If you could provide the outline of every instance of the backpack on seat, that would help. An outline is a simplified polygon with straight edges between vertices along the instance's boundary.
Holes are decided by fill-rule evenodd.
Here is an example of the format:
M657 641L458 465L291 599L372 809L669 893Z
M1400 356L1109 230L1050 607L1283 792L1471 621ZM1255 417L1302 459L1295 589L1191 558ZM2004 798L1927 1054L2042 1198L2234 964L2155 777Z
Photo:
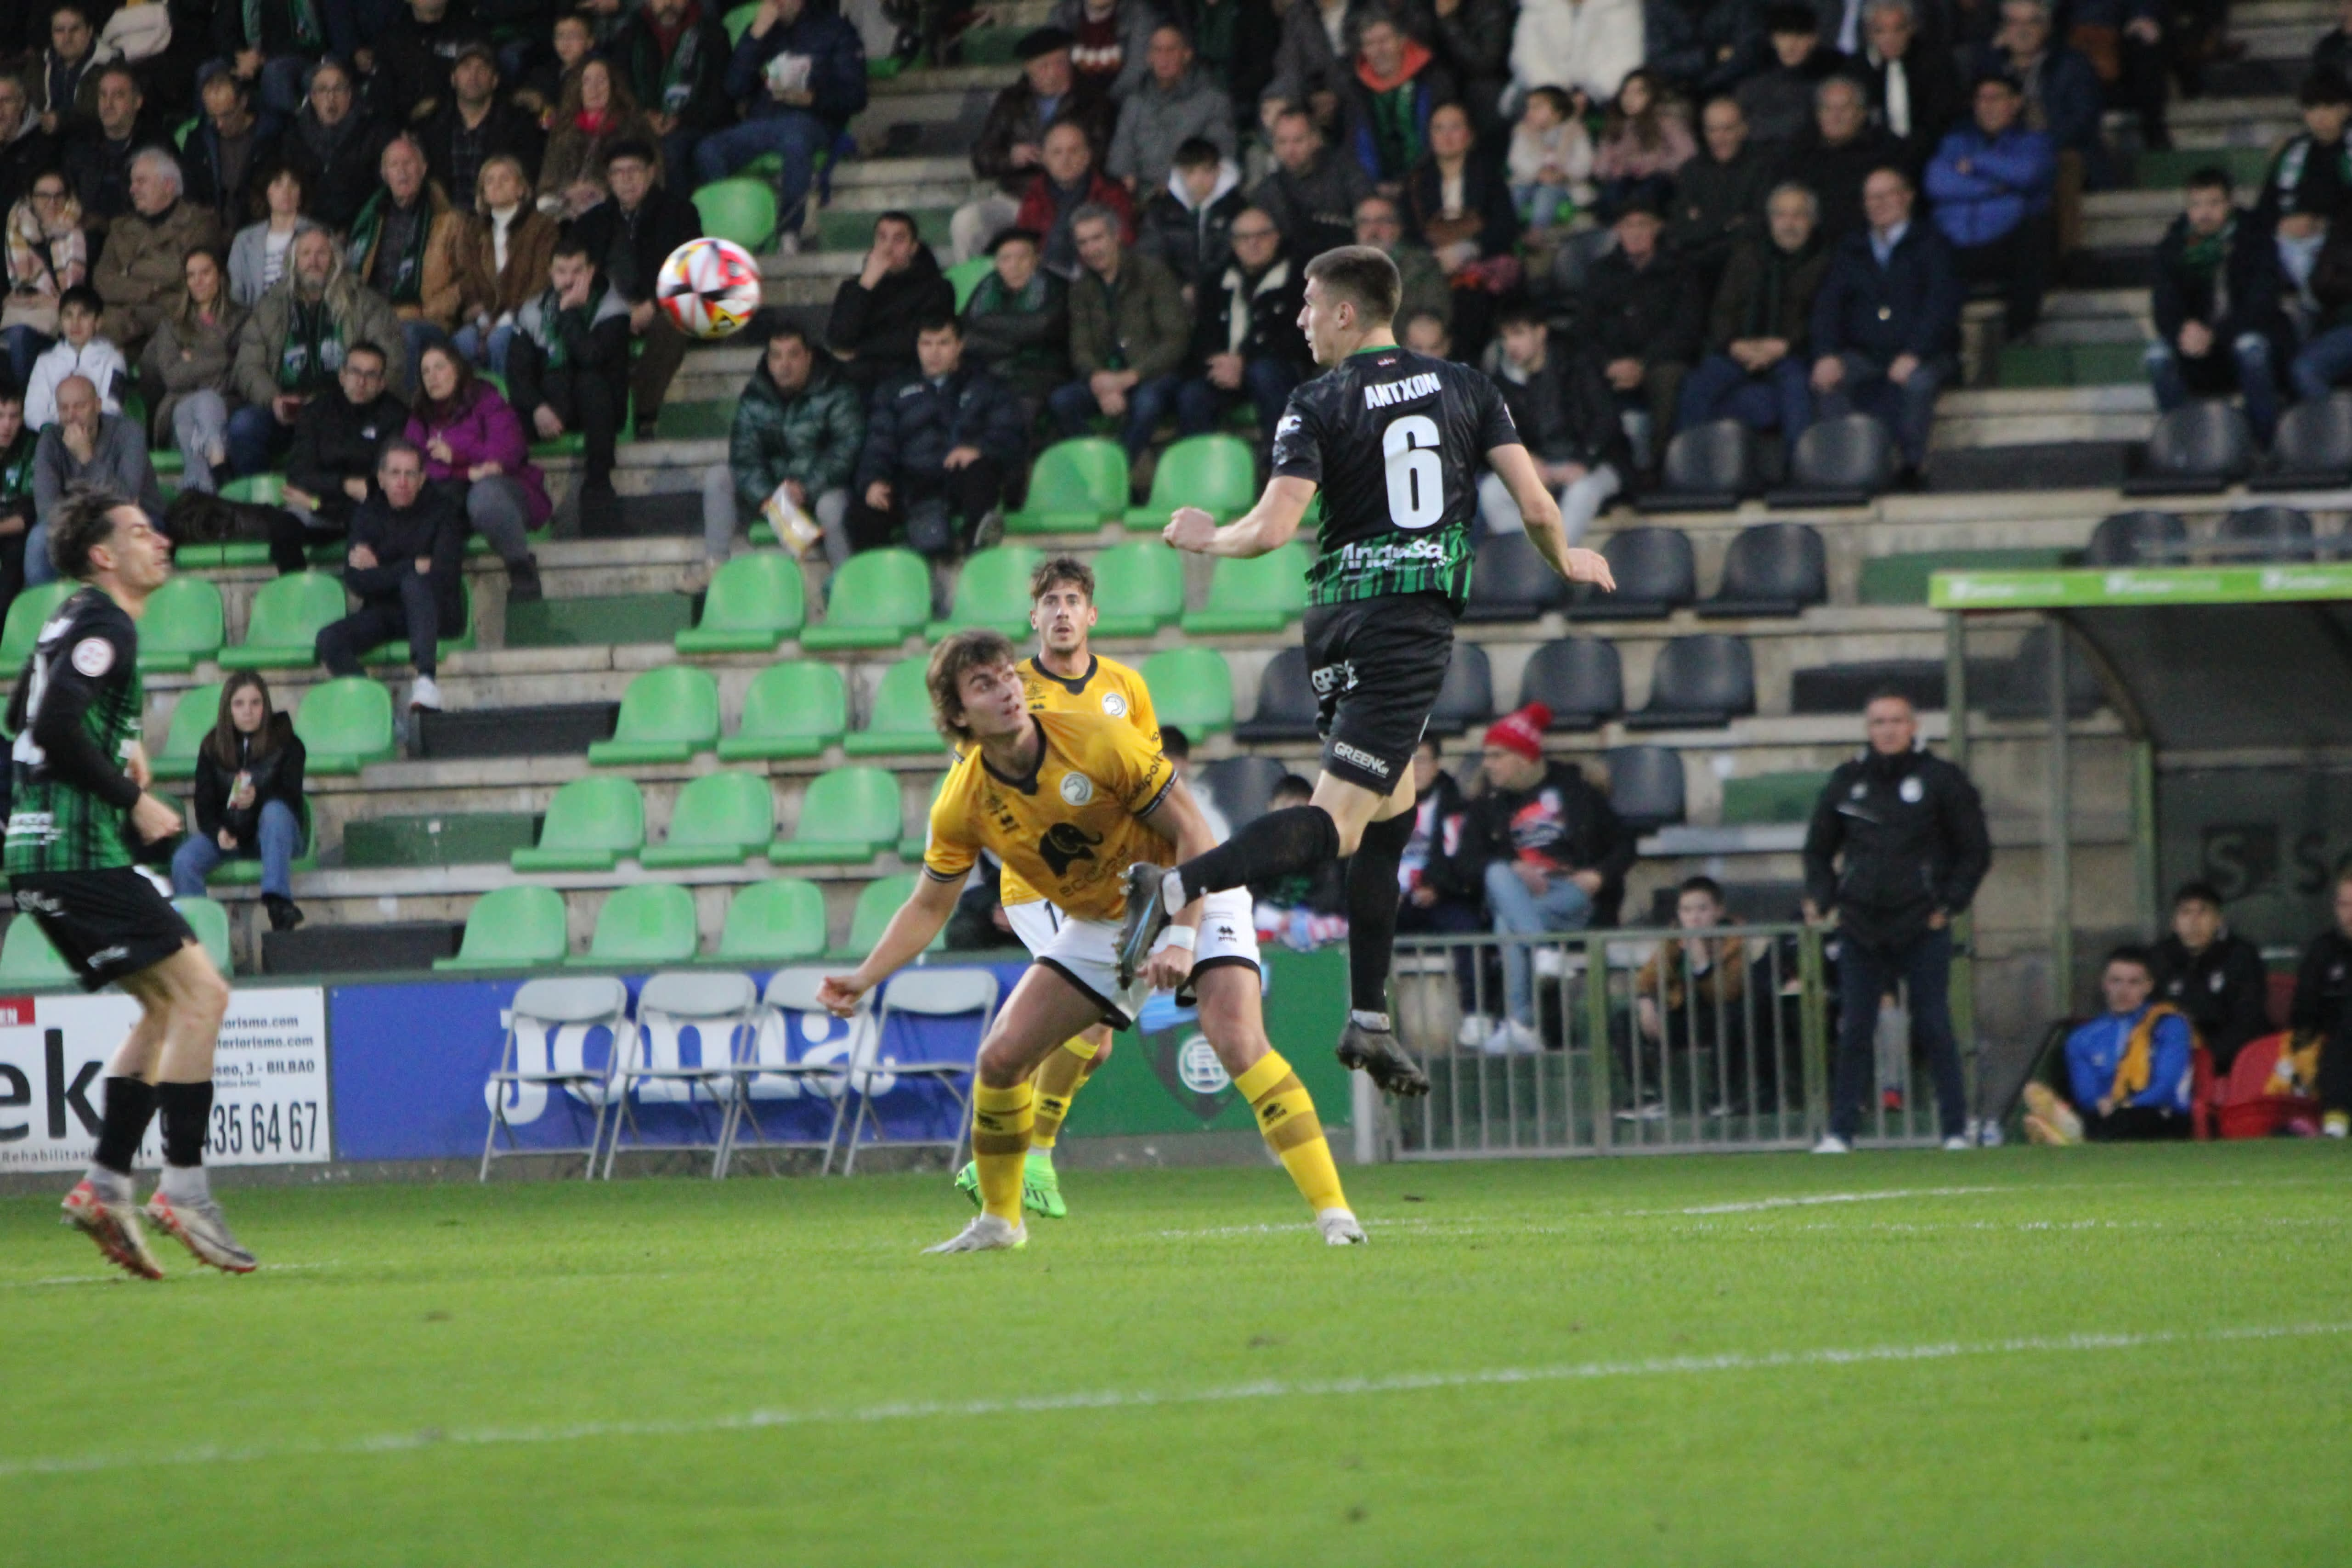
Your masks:
M2317 1044L2294 1051L2292 1036L2284 1032L2250 1040L2239 1052L2227 1077L2215 1087L2221 1136L2225 1139L2263 1138L2286 1132L2313 1137L2319 1130L2321 1107L2307 1092L2316 1070ZM2284 1064L2291 1067L2293 1076L2282 1079L2277 1070ZM2290 1063L2282 1064L2282 1054L2291 1056Z

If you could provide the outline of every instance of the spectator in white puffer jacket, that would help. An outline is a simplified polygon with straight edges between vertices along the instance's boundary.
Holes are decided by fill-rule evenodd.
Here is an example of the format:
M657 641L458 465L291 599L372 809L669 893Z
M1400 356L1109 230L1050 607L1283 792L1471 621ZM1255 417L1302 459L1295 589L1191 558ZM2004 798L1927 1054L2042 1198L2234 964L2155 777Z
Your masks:
M1625 75L1644 64L1644 21L1641 0L1526 0L1516 25L1510 58L1516 96L1541 86L1557 86L1598 103L1613 100Z

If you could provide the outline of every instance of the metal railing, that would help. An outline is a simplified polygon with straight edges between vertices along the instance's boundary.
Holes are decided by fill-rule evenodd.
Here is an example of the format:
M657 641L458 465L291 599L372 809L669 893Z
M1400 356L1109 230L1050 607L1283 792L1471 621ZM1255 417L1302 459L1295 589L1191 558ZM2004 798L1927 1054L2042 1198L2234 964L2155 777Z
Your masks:
M1397 941L1394 987L1399 1037L1424 1060L1433 1086L1426 1099L1388 1101L1387 1144L1397 1159L1802 1149L1826 1129L1835 1006L1828 963L1837 935L1814 926L1777 924L1687 930L1615 930L1531 935L1403 936ZM1927 1076L1909 1046L1900 998L1884 1003L1873 1084L1860 1134L1865 1144L1933 1143L1937 1126Z

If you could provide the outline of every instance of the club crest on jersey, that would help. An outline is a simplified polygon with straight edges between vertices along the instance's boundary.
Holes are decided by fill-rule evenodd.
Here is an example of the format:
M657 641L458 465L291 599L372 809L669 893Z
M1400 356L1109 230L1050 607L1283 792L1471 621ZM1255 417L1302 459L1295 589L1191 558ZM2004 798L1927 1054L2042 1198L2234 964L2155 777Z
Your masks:
M1115 691L1107 691L1101 696L1100 703L1102 710L1107 716L1117 718L1125 716L1128 711L1128 705L1122 694Z
M115 655L111 643L104 637L86 637L76 645L70 656L70 661L74 668L86 677L95 679L102 677L111 668Z
M1094 787L1090 779L1082 773L1072 773L1064 774L1059 784L1059 793L1066 803L1073 806L1083 806L1094 799ZM1110 699L1107 698L1105 703L1106 710L1109 710Z
M1398 382L1369 384L1364 387L1365 406L1369 409L1382 408L1435 394L1439 390L1440 377L1435 372L1414 374Z

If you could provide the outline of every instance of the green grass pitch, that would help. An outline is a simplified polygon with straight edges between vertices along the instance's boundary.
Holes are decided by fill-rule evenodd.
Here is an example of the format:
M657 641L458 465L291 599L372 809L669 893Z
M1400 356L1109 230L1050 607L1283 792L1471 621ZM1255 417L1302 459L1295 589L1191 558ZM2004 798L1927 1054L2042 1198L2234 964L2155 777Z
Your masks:
M2352 1556L2352 1163L2342 1145L2254 1146L1394 1165L1347 1173L1373 1245L1325 1249L1276 1169L1067 1174L1073 1214L1013 1256L919 1258L969 1216L941 1176L229 1191L229 1212L266 1266L242 1280L200 1272L173 1243L161 1286L107 1278L88 1243L53 1226L54 1198L0 1202L0 1563L49 1564L2032 1564L2345 1563Z

